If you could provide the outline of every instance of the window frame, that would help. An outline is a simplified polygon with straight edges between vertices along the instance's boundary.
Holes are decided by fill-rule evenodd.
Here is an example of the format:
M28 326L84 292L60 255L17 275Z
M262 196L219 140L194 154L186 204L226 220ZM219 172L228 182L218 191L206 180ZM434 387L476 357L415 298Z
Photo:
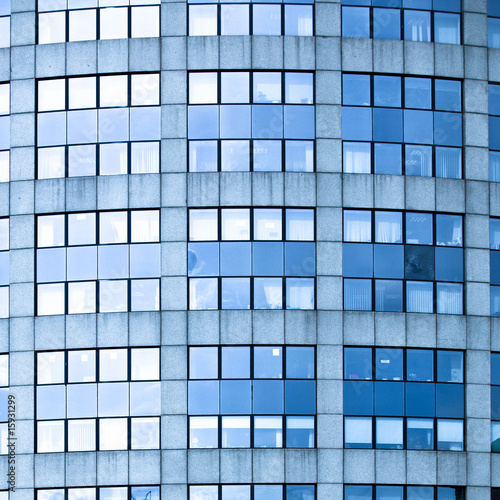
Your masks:
M281 307L276 310L296 309L288 307L286 289L287 279L313 279L313 309L299 309L303 310L316 310L317 306L317 244L316 209L311 207L268 207L229 206L225 207L188 207L187 238L187 245L186 265L188 281L187 300L187 310L208 310L206 309L191 309L192 301L189 284L191 280L204 279L217 279L217 307L208 309L223 310L222 285L223 280L229 278L240 278L249 279L249 309L236 309L226 308L230 310L267 310L267 308L255 308L254 287L254 280L260 278L282 279ZM253 246L254 242L283 242L283 273L279 275L262 275L253 273ZM313 274L309 276L295 275L287 275L284 267L286 242L315 244L315 262ZM220 268L222 260L220 243L230 243L231 242L249 243L250 247L250 264L251 270L249 275L223 275ZM218 259L219 265L218 275L191 275L189 269L189 247L190 243L213 243L219 245ZM245 240L231 240L222 238L222 210L249 210L249 238ZM191 227L190 212L200 210L217 210L217 240L190 240L190 233ZM273 240L255 239L254 210L281 210L281 240ZM286 238L287 210L305 210L312 211L313 223L313 240L294 240Z
M217 418L217 446L208 449L317 449L317 416L318 412L317 389L317 349L316 345L275 344L271 345L266 344L252 345L235 344L205 345L189 345L187 360L188 401L189 401L189 382L210 381L218 384L218 412L208 414L190 413L188 402L187 418L187 449L207 449L206 447L191 447L191 418ZM306 413L287 413L285 406L285 381L313 381L315 386L315 405L316 409L314 414ZM254 413L253 408L254 394L253 385L255 381L283 381L283 413ZM250 381L250 407L250 413L223 413L221 409L221 381ZM222 377L222 355L223 349L233 347L249 347L249 376L244 378ZM286 366L287 347L307 347L312 349L314 362L313 376L308 378L287 377ZM269 377L255 377L254 368L254 349L260 347L281 348L281 358L282 376L273 378ZM222 436L223 432L222 421L223 417L249 417L249 447L222 447ZM217 348L217 378L191 378L190 373L191 362L190 349ZM255 447L255 417L272 417L281 420L282 447ZM313 434L314 445L310 448L287 446L287 421L288 417L305 417L311 419L314 425Z
M150 311L161 311L161 244L162 240L161 231L161 208L135 208L137 209L114 210L104 210L77 212L62 212L46 214L36 214L34 237L35 237L35 261L34 265L35 285L34 297L35 303L35 316L51 316L55 314L39 314L39 285L64 285L64 311L60 314L96 314L102 312L113 312L100 310L100 282L127 282L127 307L125 312L135 312L132 308L132 285L134 281L149 280L158 280L158 286L159 308ZM114 246L126 246L129 259L129 266L127 270L128 278L99 278L98 273L96 279L86 279L68 280L66 262L65 267L66 280L62 281L38 281L38 251L46 249L64 249L66 256L68 248L84 248L95 247L97 253L100 247L112 247ZM155 277L130 277L130 256L131 248L136 245L160 245L159 275ZM127 235L126 242L108 243L100 243L100 213L125 213L127 217ZM158 240L149 242L132 242L132 216L133 212L158 212ZM95 214L95 244L69 244L69 216L80 214ZM85 312L69 313L69 287L70 283L95 283L95 310L91 312ZM64 216L64 238L63 245L38 246L39 217Z
M381 175L395 175L438 178L447 178L458 179L455 177L436 176L436 148L444 148L460 151L460 174L459 179L463 179L465 162L464 155L464 127L463 118L464 102L463 79L428 76L394 74L390 73L363 73L347 71L342 73L342 88L341 105L342 109L365 109L371 111L370 126L372 126L374 118L373 116L374 110L401 110L401 127L402 141L375 141L373 129L371 133L371 140L344 139L342 132L342 173L347 174L359 174L365 173ZM407 111L425 111L431 113L433 118L432 137L432 143L420 142L405 142L405 113ZM452 146L444 144L437 144L435 139L436 127L434 120L436 113L446 113L460 118L461 128L461 146ZM349 104L344 104L344 86L343 82L344 76L364 76L369 78L370 96L370 101L369 105ZM375 77L395 77L400 79L400 90L401 102L400 106L387 106L375 105ZM401 149L401 173L379 173L375 171L375 145L398 145ZM431 101L430 108L419 108L406 106L405 97L405 78L429 80L431 85L430 93ZM405 150L406 146L431 148L432 153L431 168L431 176L426 176L406 173L406 165ZM344 143L368 145L370 153L370 172L345 171L345 162ZM460 86L460 111L445 110L436 108L436 81L458 82Z
M132 445L132 420L139 418L158 418L158 448L139 448L143 449L162 449L161 430L161 397L162 381L161 372L162 368L161 351L160 346L139 346L101 347L55 350L40 350L34 352L35 362L34 386L35 390L34 405L34 454L67 453L82 453L82 450L69 450L69 422L74 421L94 421L94 428L95 446L92 452L100 452L100 421L112 419L125 419L127 427L127 446L124 450L133 450ZM158 382L160 389L160 412L156 415L131 415L130 403L131 387L132 382ZM98 390L99 384L115 384L122 383L127 384L127 416L98 416L98 405L99 399ZM67 412L68 386L96 385L96 415L92 417L68 417ZM57 419L38 419L38 387L58 387L64 386L65 412L65 417ZM100 381L100 352L110 350L127 350L127 375L126 380L106 380ZM132 350L156 349L158 353L158 379L141 379L133 380L132 375ZM64 382L47 383L43 384L38 384L38 372L39 354L50 354L52 353L63 353L64 359ZM94 363L95 380L85 382L81 381L69 382L69 353L91 351L95 352ZM38 451L38 426L39 422L63 422L63 451Z
M343 373L343 382L363 381L372 382L373 409L371 415L361 415L345 413L344 404L342 413L343 419L344 449L357 449L346 445L346 418L362 418L371 419L371 447L363 449L385 449L377 446L376 434L377 430L377 419L400 419L402 423L403 438L401 450L422 451L442 451L463 452L467 450L466 436L465 390L467 382L466 357L466 351L458 349L445 349L412 347L373 346L343 345L343 352L344 368L346 349L371 349L372 377L363 379L354 379L346 378L345 368ZM434 388L434 416L416 416L406 415L406 408L407 396L406 391L407 385L412 383L425 384ZM403 415L393 415L377 414L375 410L376 382L381 383L392 383L403 384ZM442 384L449 386L462 387L464 397L463 418L457 417L437 417L437 386ZM433 380L429 381L415 380L408 379L407 372L407 355L409 351L420 351L433 352ZM402 376L400 380L389 379L385 380L376 377L377 357L377 350L402 350ZM407 422L412 419L428 420L432 422L433 444L431 449L425 448L420 449L414 448L408 448ZM439 421L462 421L462 450L439 450L438 445L438 425ZM440 381L438 377L439 370L438 357L439 352L462 353L462 382Z
M219 70L207 71L203 70L187 71L187 110L188 114L187 147L187 166L188 172L204 173L211 172L227 172L234 171L257 172L277 172L294 171L304 173L316 173L316 128L315 121L316 95L315 72L306 70L295 70L291 71L279 70L275 71L251 70ZM253 137L252 110L256 106L280 106L282 119L285 112L285 107L312 108L314 120L314 138L285 138L284 127L285 121L283 119L281 137L277 138L270 138ZM220 111L223 106L236 106L249 106L251 118L249 137L241 138L221 138L220 125L221 120ZM191 138L189 128L189 110L198 107L210 107L217 108L217 123L218 129L217 138ZM247 73L249 77L249 91L248 100L240 103L235 102L227 103L222 103L222 75L231 73ZM226 170L222 168L222 145L223 141L246 141L249 145L249 158L247 170ZM280 141L281 170L255 170L254 159L254 145L256 141ZM216 74L217 102L211 103L190 103L190 96L191 84L190 79L190 74ZM285 96L286 88L285 78L287 74L307 74L312 76L312 103L288 103ZM280 103L254 101L253 95L255 74L271 74L269 73L281 75ZM203 171L190 169L191 162L190 145L195 142L216 142L217 165L215 170ZM307 142L312 144L312 170L286 170L287 159L286 146L298 142Z
M409 210L389 210L344 208L342 212L342 240L343 246L347 244L371 246L373 250L377 244L403 248L403 278L374 277L374 266L375 258L372 253L372 277L364 277L346 276L343 271L343 288L342 292L343 300L343 310L366 310L364 309L345 309L345 280L357 280L370 281L371 299L371 311L381 311L376 308L375 286L377 281L402 282L402 310L394 312L425 314L432 313L407 311L407 282L431 283L433 292L433 309L432 314L438 313L437 307L438 300L437 295L437 284L462 284L462 312L457 315L464 315L466 310L466 295L465 291L466 281L464 251L466 247L465 238L464 214L448 212L429 212ZM462 271L463 281L447 281L435 279L436 266L434 266L434 279L418 279L405 277L406 247L417 247L432 249L434 256L437 248L449 248L462 249ZM406 214L430 214L432 218L432 244L406 243ZM346 241L345 228L345 214L349 211L370 213L371 234L369 242ZM401 243L381 242L376 242L376 213L388 213L401 214ZM445 215L461 217L462 238L461 245L437 245L437 225L436 220L438 215ZM455 313L439 313L440 314L457 314Z
M161 135L161 72L157 71L91 74L64 76L35 79L35 179L76 178L116 175L161 173L161 146L162 140ZM131 112L135 109L153 109L158 107L159 117L159 137L152 139L140 139L132 140L131 135L132 125ZM96 141L75 142L70 142L68 136L68 118L72 112L86 112L96 112ZM114 110L125 110L128 116L127 132L128 140L100 140L100 112ZM39 144L39 120L41 116L64 112L65 120L65 142L60 144ZM115 104L108 106L101 106L100 100L101 96L100 82L102 77L127 77L127 105ZM126 166L126 173L101 173L100 148L104 146L118 145L125 144L127 153ZM132 162L132 147L139 144L154 144L158 146L158 168L156 172L134 172ZM89 78L95 78L95 107L70 107L70 82ZM133 77L138 76L147 76L149 75L158 77L157 104L134 104L133 99ZM64 109L47 109L39 110L40 82L64 81ZM70 175L70 148L77 147L95 147L94 156L95 172L91 174ZM55 148L63 149L63 174L58 176L40 176L39 151Z

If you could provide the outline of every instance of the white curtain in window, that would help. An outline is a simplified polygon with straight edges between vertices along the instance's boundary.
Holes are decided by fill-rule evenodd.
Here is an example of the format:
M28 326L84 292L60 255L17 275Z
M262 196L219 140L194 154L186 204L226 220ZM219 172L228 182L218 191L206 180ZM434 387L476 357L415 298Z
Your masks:
M147 142L143 143L136 143L132 144L132 156L131 169L132 173L155 173L159 172L159 143L155 142Z
M189 237L190 241L217 241L218 237L217 232L217 209L209 209L207 210L191 210L189 220L190 227L189 230Z
M371 212L367 211L344 211L344 241L349 242L371 242Z
M286 215L287 231L286 238L287 240L302 241L314 241L314 214L313 210L307 209L286 209Z
M68 422L68 451L90 451L95 450L95 420L77 420L71 421Z
M462 177L461 168L461 150L454 148L440 148L436 150L436 177L459 179Z
M436 13L434 14L435 28L435 42L443 43L456 44L460 44L460 37L459 35L460 31L459 27L460 23L460 16L456 14Z
M222 240L250 240L250 223L249 221L250 213L249 209L222 209Z
M402 219L400 213L382 212L376 212L375 217L375 222L376 230L375 241L379 243L400 243L402 240Z
M462 284L441 283L437 283L437 312L445 314L463 314Z
M371 287L371 280L344 280L344 310L372 310Z
M414 282L408 281L406 285L407 296L406 300L407 304L407 311L410 312L433 313L433 287L432 283L426 282Z
M343 152L344 172L349 173L370 173L371 169L371 147L370 143L360 143L344 142Z
M314 279L298 279L287 278L287 309L314 309Z

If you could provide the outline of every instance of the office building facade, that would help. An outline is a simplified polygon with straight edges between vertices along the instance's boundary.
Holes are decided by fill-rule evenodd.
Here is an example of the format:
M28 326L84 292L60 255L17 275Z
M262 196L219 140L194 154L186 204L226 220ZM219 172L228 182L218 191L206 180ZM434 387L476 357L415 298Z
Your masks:
M492 0L193 1L125 0L0 0L0 449L0 497L23 500L482 500L500 498L500 2Z

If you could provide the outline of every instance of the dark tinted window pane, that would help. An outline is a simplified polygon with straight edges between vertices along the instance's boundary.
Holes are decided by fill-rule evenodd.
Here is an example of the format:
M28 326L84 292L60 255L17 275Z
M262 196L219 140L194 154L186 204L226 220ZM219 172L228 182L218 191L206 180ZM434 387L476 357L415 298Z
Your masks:
M392 278L396 279L404 277L404 247L401 245L386 245L374 244L374 276L378 278Z
M286 496L287 500L314 500L315 489L314 485L286 485Z
M491 387L491 419L494 420L500 420L500 386L495 386Z
M406 353L407 371L407 381L433 381L434 377L433 375L434 371L434 362L433 351L420 349L408 349Z
M375 382L375 414L378 415L399 416L404 414L404 384L396 382Z
M430 450L434 449L434 424L433 420L427 419L409 419L407 421L407 449L425 449ZM433 488L413 487L408 487L407 492L407 500L431 500L434 498L433 493Z
M316 245L315 243L295 242L285 242L285 276L315 276L315 249Z
M435 385L433 384L415 382L413 383L406 383L406 415L416 417L431 417L435 416Z
M351 7L342 7L342 36L346 37L369 38L370 30L369 8Z
M314 379L314 347L294 347L288 346L286 349L286 378L305 378Z
M283 137L283 131L282 106L276 105L252 105L252 134L253 138L262 139L279 139Z
M255 380L253 383L253 414L282 414L284 407L284 394L283 381L279 380Z
M500 115L500 85L495 85L491 84L488 86L489 94L489 103L488 110L489 114L494 115Z
M459 351L451 351L437 350L437 382L448 382L463 383L463 352Z
M440 384L436 384L436 417L453 418L464 418L464 385Z
M435 10L439 10L451 12L461 12L461 4L460 0L433 0L433 9Z
M374 77L374 105L384 107L401 107L401 77L390 76L376 75ZM386 12L387 9L374 9L374 12L381 11ZM394 12L391 9L387 12Z
M433 229L432 214L407 212L406 217L406 243L408 244L433 245Z
M353 380L362 379L372 379L372 348L344 348L344 378Z
M401 14L400 10L392 9L373 9L373 38L378 39L388 39L397 40L401 39L401 31L400 20Z
M343 243L343 276L362 277L373 277L373 245L369 244L357 244Z
M403 349L380 348L376 348L375 352L376 360L376 380L402 380L403 376Z
M375 156L374 169L376 174L383 174L400 175L402 171L402 159L401 144L375 144L374 149Z
M460 248L451 248L435 247L435 279L441 281L463 281L463 250Z
M285 380L285 413L294 414L316 414L316 381L290 380Z
M343 404L343 408L344 414L351 415L373 415L373 382L357 381L356 382L350 381L344 381Z
M402 126L402 109L385 109L373 108L373 140L383 142L402 142L403 135Z
M437 487L437 500L465 500L465 494L463 488L445 487Z
M188 106L188 135L189 139L214 139L218 138L218 106L212 105L214 106Z
M491 383L493 384L500 385L500 353L491 353Z
M434 248L430 247L421 246L405 245L405 278L410 280L414 279L419 280L434 280Z

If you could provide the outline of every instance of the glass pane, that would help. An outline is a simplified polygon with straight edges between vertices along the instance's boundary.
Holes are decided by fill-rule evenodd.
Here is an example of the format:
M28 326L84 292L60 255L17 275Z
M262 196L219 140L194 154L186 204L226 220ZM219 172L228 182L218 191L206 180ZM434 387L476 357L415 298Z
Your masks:
M217 278L209 278L195 279L191 278L189 281L189 309L193 310L198 309L218 309L218 287L217 289L218 282Z
M222 378L250 378L250 347L222 347ZM216 348L207 348L211 350ZM192 349L190 351L191 354Z
M189 73L189 104L217 104L217 73Z
M105 349L99 351L100 356L99 373L99 381L114 381L127 380L128 377L127 372L128 361L127 360L127 349Z
M424 213L414 213L408 212L406 215L406 243L408 244L433 245L433 227L432 214Z
M98 385L98 416L102 417L109 416L123 416L129 414L129 383L107 383Z
M460 14L451 14L440 12L434 12L434 41L439 43L460 44Z
M100 24L100 39L113 39L128 38L128 8L110 8L104 9L100 9L100 16L99 20Z
M289 448L313 448L315 444L314 441L314 425L315 427L314 417L300 417L286 417L286 446Z
M347 173L371 173L371 143L353 142L343 142L343 171Z
M224 278L222 281L222 309L250 309L250 278Z
M128 296L127 283L126 281L118 281L120 280L108 281L103 280L98 284L100 285L99 296L99 312L122 312L127 311Z
M138 348L131 350L131 380L159 380L159 348Z
M403 449L403 418L376 418L376 448L389 449ZM377 487L377 498L383 499L385 497L379 495L379 489L382 487ZM402 500L402 487L394 487L401 491L401 495L399 498ZM394 498L394 495L389 498Z
M245 5L221 5L221 35L249 35L249 4Z
M407 419L407 449L417 449L430 450L434 449L434 424L432 419ZM409 497L416 500L421 497L415 496ZM408 491L409 495L410 491Z
M252 398L251 394L252 384L250 380L222 380L220 383L220 414L242 414L246 415L251 413L251 402Z
M250 141L226 141L221 141L221 171L250 171ZM244 135L250 135L249 133Z
M375 348L376 362L376 380L403 380L403 349L379 348Z
M125 75L118 75L116 76L103 76L99 77L99 95L100 107L125 106L128 104L128 77Z
M249 209L222 209L222 240L250 240L250 234L249 217L250 213Z
M215 347L189 347L189 378L194 379L218 379L218 349Z
M342 7L342 37L370 38L370 20L369 16L370 12L370 8L350 7Z
M37 315L49 315L64 314L65 308L64 287L64 283L59 284L50 284L38 285L37 290L38 297L37 304Z
M286 209L286 240L307 241L314 241L314 210L308 209Z
M404 10L404 39L407 40L429 42L431 41L430 32L430 12L420 11Z
M267 5L253 4L253 35L281 35L281 5ZM294 34L292 33L285 33L288 34ZM293 26L290 28L293 30Z
M99 450L126 450L127 448L128 435L127 426L127 418L120 418L118 419L100 419L99 422Z
M65 12L55 12L53 13L40 13L38 16L38 43L41 44L66 42L66 16ZM0 28L4 28L6 30L0 29L0 32L10 33L10 18L2 18L0 21ZM0 46L6 46L10 45L10 39L7 44L3 44L0 40Z
M431 109L432 104L431 103L432 99L431 92L431 78L424 78L404 77L405 89L405 108Z
M54 80L42 80L38 82L38 111L48 111L65 110L65 79L56 79Z
M84 78L72 78L68 79L69 85L69 109L90 108L96 108L96 77L86 77Z
M198 35L204 36L211 35L217 35L217 5L189 5L189 36Z
M437 449L440 450L463 451L463 420L437 420Z
M401 11L397 9L373 9L373 38L381 39L401 40ZM395 1L388 4L395 7Z
M67 386L67 417L72 418L97 417L97 384L72 384Z
M285 171L304 172L314 172L314 145L312 141L289 141L285 141Z
M222 448L248 448L250 445L250 417L222 417Z
M89 420L68 420L68 451L96 451L95 419ZM95 498L95 490L92 489L94 495L82 496L78 495L74 495L74 499L86 499L90 500ZM75 491L74 489L68 491L70 494Z
M285 103L290 104L313 104L313 77L312 73L285 73Z
M132 38L145 37L159 37L159 7L132 7Z
M68 284L68 313L71 314L96 313L96 284L93 280L92 282L74 282Z
M95 369L96 371L95 350L88 350L84 351L68 351L68 382L94 382L96 379Z
M371 102L371 88L370 77L369 75L349 74L343 74L343 85L342 89L343 93L343 105L364 106L369 106ZM345 6L342 10L346 10Z
M192 448L218 448L218 417L189 417L190 447Z
M283 378L283 368L282 347L266 347L256 346L253 353L254 357L254 378Z
M285 35L300 36L312 36L313 32L313 13L312 6L308 5L285 5ZM273 33L262 33L265 34L275 34Z
M253 171L282 171L282 142L276 140L272 141L260 140L253 140ZM291 163L295 165L295 162Z
M96 12L95 8L90 10L78 10L69 12L69 41L73 41L96 40Z
M401 175L402 171L402 149L400 144L374 144L374 172L377 174Z
M65 374L64 370L65 362L65 355L63 351L56 352L43 352L37 354L37 384L50 384L65 383Z
M253 74L253 103L281 103L281 73L258 72Z
M282 418L281 416L277 417L270 417L268 416L264 417L254 416L254 447L259 448L281 448L283 445ZM257 496L257 486L255 486L255 490L256 495L255 498L261 498L261 497ZM268 500L269 497L263 497L262 500ZM273 488L282 488L280 486Z
M288 346L286 349L286 378L304 378L313 379L315 376L315 361L314 357L315 355L313 347L296 347Z
M254 309L281 309L283 306L283 301L282 278L254 278L253 284L254 286Z

